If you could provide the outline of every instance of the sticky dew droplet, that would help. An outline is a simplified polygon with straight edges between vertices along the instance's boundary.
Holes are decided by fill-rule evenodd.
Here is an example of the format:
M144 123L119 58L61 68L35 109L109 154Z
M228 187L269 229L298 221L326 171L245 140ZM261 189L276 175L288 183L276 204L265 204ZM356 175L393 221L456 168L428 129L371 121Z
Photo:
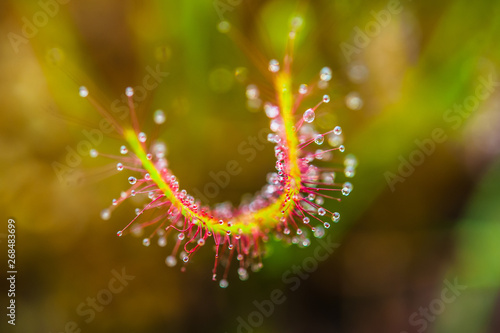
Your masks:
M313 109L309 109L305 111L303 115L303 120L307 123L312 123L314 121L315 117L315 113Z
M229 284L227 280L226 279L222 279L221 281L220 279L219 286L224 289L225 288L227 288Z
M166 121L166 117L164 111L159 109L155 111L153 115L154 122L159 125L164 123Z
M230 23L227 21L222 21L218 23L217 28L220 33L228 33L230 31L231 27Z
M109 220L111 216L111 213L110 209L106 208L101 211L100 216L102 220Z
M134 94L134 89L132 87L128 87L125 89L125 93L127 97L132 97Z
M335 211L332 215L332 221L335 223L339 222L340 218L340 213L336 212Z
M98 151L95 149L91 149L89 152L91 158L96 158L98 155Z
M138 135L138 140L143 143L146 142L147 138L146 134L144 132L140 132Z
M324 141L324 136L322 134L318 134L314 139L314 142L318 145L322 145Z
M353 187L351 183L350 182L346 182L343 184L342 191L341 191L344 196L348 196L351 192Z
M167 266L170 267L174 267L176 265L177 261L175 257L171 255L167 256L167 257L165 261Z
M328 67L323 67L320 71L320 77L321 81L323 81L327 82L331 80L332 76L332 70Z
M279 71L280 67L279 62L275 59L271 59L273 60L270 60L268 68L270 72L275 73Z
M166 237L159 237L157 243L158 241L158 246L163 247L165 247L167 245L167 241Z
M88 90L85 86L81 86L79 89L79 96L83 98L85 98L89 95L89 91Z

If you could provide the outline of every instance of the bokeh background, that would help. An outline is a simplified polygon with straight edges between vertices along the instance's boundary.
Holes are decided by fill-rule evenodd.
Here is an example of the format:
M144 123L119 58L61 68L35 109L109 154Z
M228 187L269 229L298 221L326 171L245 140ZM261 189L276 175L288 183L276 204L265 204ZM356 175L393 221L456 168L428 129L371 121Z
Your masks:
M444 332L500 332L500 128L498 76L500 69L500 2L491 1L308 1L155 1L49 1L5 0L0 3L0 78L1 247L6 254L7 218L17 221L17 325L13 328L2 319L1 332ZM98 215L126 186L126 175L110 171L108 161L86 157L60 179L54 170L53 162L64 163L68 152L86 138L83 131L98 127L100 115L76 93L83 84L107 107L119 102L126 86L139 86L150 68L159 68L169 75L140 102L140 116L149 131L152 112L159 108L166 110L167 121L160 135L168 144L170 166L188 192L212 181L208 172L224 170L228 160L237 159L244 169L211 203L229 200L236 204L244 194L258 191L274 164L271 144L249 164L238 152L237 145L269 125L262 111L247 108L244 87L252 82L269 96L271 85L248 58L260 52L266 59L282 59L287 24L295 12L305 19L295 52L294 77L297 84L315 79L321 67L330 66L334 73L332 83L325 91L332 96L332 103L322 109L323 126L342 125L346 148L360 160L353 193L340 204L327 206L342 213L342 220L328 231L339 247L293 290L283 275L312 255L316 241L307 250L272 242L262 270L243 283L233 274L228 289L221 289L210 279L214 253L207 247L193 258L185 273L166 267L164 260L172 247L142 246L140 239L115 235L134 215L134 204L125 204L106 222ZM114 271L123 271L135 278L90 320L90 314L81 315L77 309L107 288ZM253 301L267 301L275 288L282 291L286 300L255 326L243 328L237 318L247 321L257 309ZM236 42L218 31L217 26L223 18L246 38ZM422 154L416 140L428 142L437 128L445 135L428 154ZM111 135L98 144L97 150L115 154L123 141ZM362 108L347 107L345 97L355 92L363 99ZM478 98L477 91L483 81L493 82L485 98ZM450 282L463 286L448 303ZM417 159L418 165L404 169L410 158ZM357 49L347 56L343 49L347 44ZM360 41L359 31L372 35ZM418 312L430 307L428 316Z

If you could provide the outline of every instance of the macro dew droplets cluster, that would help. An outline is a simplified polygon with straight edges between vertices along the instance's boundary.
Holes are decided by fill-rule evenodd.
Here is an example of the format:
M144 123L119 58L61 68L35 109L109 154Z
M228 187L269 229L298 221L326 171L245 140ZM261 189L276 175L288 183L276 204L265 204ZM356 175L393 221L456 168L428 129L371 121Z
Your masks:
M324 204L326 200L340 202L342 197L350 194L354 186L347 180L355 175L357 160L352 154L345 155L341 126L332 126L329 131L319 134L314 126L319 106L330 102L330 95L324 95L313 108L302 108L303 100L311 96L319 89L325 89L332 78L332 70L326 66L320 70L318 79L311 86L293 83L291 70L293 41L302 21L292 20L291 30L288 36L289 50L282 64L276 59L270 60L267 66L276 95L275 100L261 101L258 85L247 85L246 94L248 105L261 106L268 120L271 132L267 138L273 146L276 159L275 172L267 174L267 183L249 200L244 201L237 208L226 202L211 207L206 206L182 188L178 179L168 167L167 146L159 140L149 139L147 134L141 131L133 103L134 90L130 87L125 90L131 113L131 126L123 127L114 122L115 127L127 142L119 148L119 154L111 155L92 150L90 156L94 158L99 156L116 160L116 171L130 173L128 179L129 187L113 200L111 206L101 212L101 219L110 220L113 211L124 201L135 196L147 196L147 204L136 209L136 214L126 226L117 232L118 237L127 234L142 235L147 232L142 242L145 247L155 243L161 247L169 248L165 262L170 268L180 263L182 272L196 251L213 241L215 248L215 260L212 274L215 281L220 275L219 285L223 288L228 287L228 276L231 265L238 265L237 272L241 280L248 280L249 270L258 271L261 267L266 242L273 236L277 239L303 247L311 245L311 237L323 237L325 231L340 220L340 212L328 210ZM112 118L93 98L86 87L80 87L79 95L86 99L108 118ZM166 114L161 110L156 110L153 114L154 123L159 127L166 122ZM225 34L231 27L225 22Z

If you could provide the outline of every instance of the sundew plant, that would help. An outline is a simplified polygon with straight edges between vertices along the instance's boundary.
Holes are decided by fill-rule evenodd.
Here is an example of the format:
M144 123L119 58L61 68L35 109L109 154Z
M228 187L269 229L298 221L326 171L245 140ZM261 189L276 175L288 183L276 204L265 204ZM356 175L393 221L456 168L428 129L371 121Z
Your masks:
M325 200L339 201L351 193L353 186L347 179L354 177L357 160L352 154L344 155L345 148L342 142L342 128L337 124L331 124L331 130L319 133L314 126L318 109L325 103L330 103L330 95L319 93L328 87L332 77L332 69L324 66L310 84L294 82L293 67L294 42L304 23L300 16L291 17L284 59L255 60L256 68L263 68L263 75L271 81L274 98L262 102L257 84L249 84L246 89L247 103L263 110L263 115L269 119L269 133L266 140L274 147L276 171L268 174L262 188L250 200L246 200L236 207L226 201L209 207L182 188L182 180L176 177L166 157L167 144L142 130L134 103L134 89L130 87L125 88L130 114L130 124L122 124L109 112L99 104L87 87L81 86L78 94L90 102L115 128L125 141L116 155L92 149L89 156L108 158L116 161L116 171L129 174L128 181L130 186L113 199L110 207L101 211L101 219L108 220L120 204L131 197L146 196L148 201L144 206L136 208L136 216L116 233L120 237L130 233L147 235L142 241L145 247L154 243L166 248L168 236L175 240L165 260L167 266L173 267L179 263L183 272L192 257L200 248L215 244L215 259L212 275L222 288L228 287L228 271L233 263L241 280L248 280L249 270L258 271L263 265L262 259L266 251L266 243L271 237L303 247L311 245L311 237L323 237L327 229L340 220L340 213L324 207ZM150 114L157 134L167 117L163 110L157 110ZM227 21L222 21L218 26L219 31L233 37L238 35ZM311 108L305 108L302 102L307 99L316 99L316 104Z
M460 1L240 0L126 1L10 0L0 1L2 92L0 106L2 210L4 214L0 240L9 258L3 262L9 279L5 291L4 326L23 332L499 332L500 276L500 209L500 1L482 2Z

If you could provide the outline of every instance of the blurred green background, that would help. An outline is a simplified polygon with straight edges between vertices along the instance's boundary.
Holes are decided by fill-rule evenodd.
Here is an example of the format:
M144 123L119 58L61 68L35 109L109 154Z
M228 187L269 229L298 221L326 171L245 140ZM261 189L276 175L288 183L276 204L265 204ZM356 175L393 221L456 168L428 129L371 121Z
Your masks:
M217 1L47 1L7 0L0 3L1 58L0 172L2 224L0 241L6 252L7 218L17 221L17 324L14 328L2 320L1 332L342 332L500 332L500 158L500 95L497 84L500 59L500 2L455 1ZM193 258L184 274L163 264L173 245L143 247L139 238L114 236L134 215L134 206L128 203L116 211L109 221L101 221L98 213L126 188L126 175L111 172L106 160L85 158L60 181L51 165L65 162L68 147L73 150L86 137L83 131L99 127L100 115L84 100L78 97L78 86L85 85L107 107L119 102L126 86L140 86L149 70L158 68L169 75L139 103L140 118L149 132L153 110L164 108L168 119L160 134L168 145L170 167L187 190L200 189L211 180L209 172L223 170L230 159L240 161L243 170L211 203L229 200L237 204L244 193L253 193L261 187L274 164L270 143L250 164L238 153L237 146L269 124L264 114L246 107L245 88L248 83L258 84L263 98L272 97L272 86L249 59L259 54L265 59L282 59L288 19L295 13L304 17L304 28L295 47L294 83L310 82L324 65L333 68L333 83L324 91L332 96L332 103L321 109L324 128L342 125L346 148L360 160L353 193L340 204L329 205L343 216L327 233L341 246L304 279L289 272L309 259L318 245L316 239L307 250L272 242L262 270L243 283L233 273L229 288L222 290L210 279L214 253L207 246ZM227 20L246 38L239 44L216 30L220 20ZM267 301L275 288L283 292L285 301L258 315L256 303ZM132 278L120 292L109 294L110 280L124 269ZM97 145L99 151L116 154L123 141L110 135ZM360 110L346 107L345 96L357 92L364 102ZM99 296L108 303L91 314L87 299ZM312 106L324 92L318 92L316 100L305 101L303 108ZM449 289L454 282L464 287Z

